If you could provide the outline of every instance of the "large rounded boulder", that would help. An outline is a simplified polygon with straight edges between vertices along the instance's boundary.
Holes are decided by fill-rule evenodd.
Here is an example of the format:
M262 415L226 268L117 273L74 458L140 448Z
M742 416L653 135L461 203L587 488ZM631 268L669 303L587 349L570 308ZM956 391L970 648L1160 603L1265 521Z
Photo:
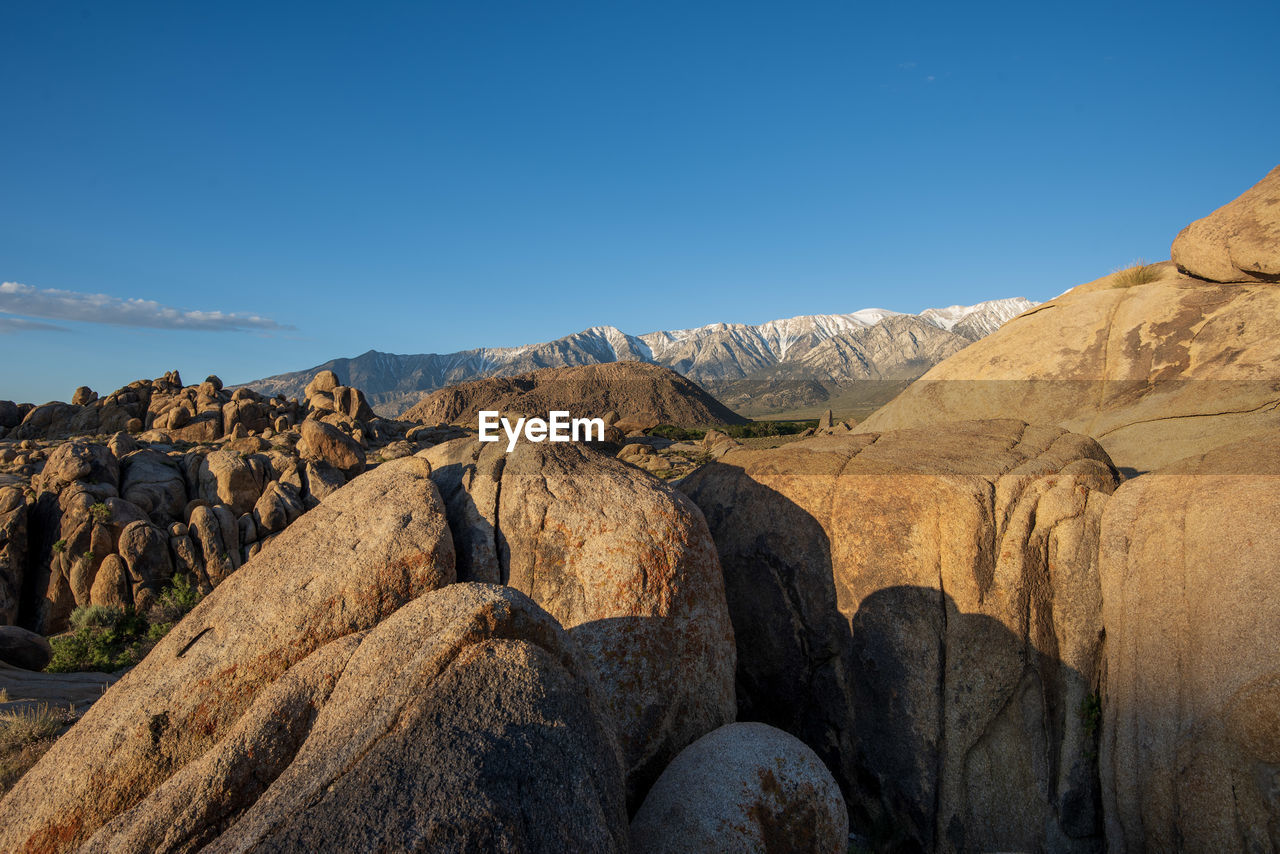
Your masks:
M1101 643L1101 594L1096 565L1101 511L1118 479L1104 451L1090 438L1013 421L956 423L940 429L817 437L770 450L734 450L687 478L681 487L702 508L719 551L737 643L739 719L767 722L802 739L832 768L846 795L855 827L883 844L930 850L1067 850L1096 848L1100 840L1095 735L1078 716L1093 694Z
M1 805L0 850L71 850L230 736L255 704L312 654L375 627L410 600L454 580L453 551L440 499L421 460L411 459L387 465L343 489L277 536L251 563L227 578L91 709L7 795ZM304 692L320 685L335 665L337 652L324 652L297 677ZM264 768L245 772L258 779L271 776Z
M782 731L761 723L733 723L707 734L679 754L655 783L631 824L632 854L735 854L748 851L811 852L815 854L842 854L848 850L848 815L838 786L817 755L801 741Z
M1218 282L1280 283L1280 165L1236 199L1209 215L1190 224L1179 233L1172 246L1172 259L1181 270L1200 278Z
M671 759L696 738L734 719L734 643L716 551L701 513L685 496L624 463L579 444L521 443L508 455L503 444L462 439L423 452L446 503L459 556L459 577L504 583L527 594L564 626L598 670L605 708L617 730L628 770L629 790L633 805Z
M1111 498L1103 518L1101 560L1106 636L1106 675L1101 707L1103 736L1101 754L1109 850L1123 852L1172 850L1238 852L1274 850L1280 819L1280 651L1280 524L1280 443L1273 437L1227 446L1124 484Z
M222 851L429 851L624 852L627 832L622 765L611 730L598 705L592 669L556 622L521 593L495 585L454 584L408 602L368 631L349 634L317 648L259 694L223 737L94 834L81 851L186 851L202 847Z

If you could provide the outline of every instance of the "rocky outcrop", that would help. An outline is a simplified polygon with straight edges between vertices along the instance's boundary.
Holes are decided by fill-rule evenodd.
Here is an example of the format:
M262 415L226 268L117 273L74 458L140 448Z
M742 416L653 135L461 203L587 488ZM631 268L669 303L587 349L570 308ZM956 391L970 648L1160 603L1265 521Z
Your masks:
M681 486L703 510L719 551L737 642L739 719L770 723L804 740L837 775L860 831L897 837L879 841L936 850L1095 850L1101 841L1095 738L1078 716L1095 689L1101 640L1101 591L1096 568L1099 518L1117 477L1095 441L1054 428L998 421L954 424L944 429L817 437L766 451L736 450L693 474Z
M310 726L319 687L334 682L362 636L420 594L454 581L453 552L441 503L422 462L413 458L386 465L350 485L278 536L258 557L212 592L26 774L0 805L6 819L0 831L0 850L70 850L152 794L202 756L211 758L239 736L271 749L204 791L215 802L219 792L243 792L235 773L246 774L261 786L283 770L276 753ZM410 678L400 689L412 693Z
M1272 437L1227 446L1124 484L1111 499L1104 514L1100 563L1106 632L1106 675L1101 707L1101 761L1110 851L1122 852L1177 850L1226 852L1273 851L1280 818L1275 782L1280 768L1280 663L1275 644L1280 632L1280 527L1280 446Z
M839 788L822 762L804 743L782 731L760 723L734 723L707 734L680 753L658 779L631 823L631 838L633 854L667 854L762 851L843 852L848 849L848 815Z
M1175 262L1203 279L1187 275L1168 262L1113 274L1076 288L1017 317L996 332L943 361L858 426L861 431L876 432L966 419L1015 418L1031 423L1054 424L1096 438L1119 468L1136 472L1149 471L1280 426L1280 382L1273 367L1280 359L1280 290L1275 285L1280 267L1280 168L1239 199L1184 231L1174 243ZM1239 251L1240 269L1227 256Z
M637 362L543 369L510 377L484 379L451 386L425 396L400 418L429 424L452 423L476 427L479 410L498 410L506 414L545 417L552 410L571 411L574 417L598 417L613 409L621 414L621 421L642 421L651 425L662 423L689 426L745 423L745 419L732 412L691 381L666 368Z
M856 428L874 432L967 419L1014 417L1031 423L1054 424L1096 438L1118 466L1140 473L1280 425L1280 384L1271 368L1280 357L1280 289L1270 285L1214 284L1181 275L1167 262L1157 268L1155 282L1117 287L1116 274L1077 288L1008 323L1000 331L972 345L938 365Z
M1209 215L1188 225L1173 242L1171 258L1181 271L1200 278L1217 282L1280 283L1280 165L1236 199Z
M206 844L216 850L512 850L538 852L627 850L622 770L608 726L594 702L592 674L562 629L524 596L507 588L462 584L429 593L404 605L369 631L337 639L311 653L265 689L219 742L154 789L145 799L101 828L81 850L186 851Z
M684 496L628 466L581 445L521 443L510 455L494 444L459 439L423 453L444 498L459 555L459 577L501 582L527 594L565 627L598 671L607 715L617 730L628 772L629 790L635 803L670 760L697 737L734 719L734 646L715 549L700 513Z
M363 448L354 440L336 427L320 421L308 419L302 423L299 451L305 461L323 463L340 472L349 479L364 470L366 458Z
M167 455L150 448L145 448L128 453L121 461L122 475L120 492L122 497L139 508L158 524L164 525L182 520L188 499L186 486L178 463Z
M267 399L247 389L226 390L215 375L196 386L183 387L175 371L156 380L138 381L102 399L81 390L62 423L25 420L38 407L13 405L8 420L24 423L36 438L0 439L0 489L26 490L5 494L0 512L0 624L17 623L46 634L62 631L73 608L91 604L98 573L109 555L122 557L124 572L112 561L112 574L99 585L99 599L144 610L177 573L204 593L232 573L270 538L366 468L365 446L378 451L375 463L406 456L448 438L441 430L419 428L413 440L402 439L407 425L375 418L358 390L342 386L334 376L326 391L313 391L316 407L281 398ZM101 408L109 404L146 417L147 430L136 435L121 431L109 436L60 438L102 427ZM121 534L130 521L155 526L147 538L145 570L137 568L142 552L127 556L120 548ZM195 428L205 419L217 429ZM160 539L167 540L167 555L161 553Z

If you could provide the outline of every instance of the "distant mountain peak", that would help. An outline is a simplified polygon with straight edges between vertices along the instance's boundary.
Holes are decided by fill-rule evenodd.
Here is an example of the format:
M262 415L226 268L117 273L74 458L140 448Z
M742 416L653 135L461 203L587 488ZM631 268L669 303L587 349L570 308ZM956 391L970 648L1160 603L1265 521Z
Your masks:
M763 372L790 366L806 373L808 383L820 379L839 385L852 379L920 373L970 341L979 339L1037 303L1019 297L931 309L912 315L879 308L866 308L851 313L802 315L753 324L719 322L686 329L662 330L634 336L612 325L597 325L549 342L501 348L479 348L444 354L394 354L370 350L354 358L333 360L306 370L274 376L244 384L265 393L297 397L319 370L334 370L346 384L361 388L378 411L396 415L416 403L422 395L445 386L491 376L509 376L543 368L635 361L664 365L709 388L742 381ZM911 319L911 329L882 327L890 319Z

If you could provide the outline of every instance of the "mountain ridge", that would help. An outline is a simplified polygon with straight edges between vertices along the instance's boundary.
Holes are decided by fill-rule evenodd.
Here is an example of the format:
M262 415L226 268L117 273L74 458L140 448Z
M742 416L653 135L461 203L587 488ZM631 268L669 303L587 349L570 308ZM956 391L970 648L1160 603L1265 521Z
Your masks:
M1038 303L1019 297L927 310L915 315L871 307L846 314L803 315L752 324L721 323L632 335L612 325L595 326L551 341L501 348L476 348L449 353L397 354L371 350L354 357L337 358L305 370L275 375L241 384L268 395L299 396L318 372L331 369L350 385L361 388L378 412L396 416L413 406L425 394L449 385L492 376L510 376L544 368L637 361L667 366L712 391L773 372L772 382L815 381L840 386L856 380L917 376L939 361ZM898 328L898 338L912 353L906 360L880 346L877 351L892 364L887 373L871 358L866 339L888 321L897 327L911 326L909 333ZM834 341L831 361L821 359L822 344ZM851 374L842 366L859 365Z

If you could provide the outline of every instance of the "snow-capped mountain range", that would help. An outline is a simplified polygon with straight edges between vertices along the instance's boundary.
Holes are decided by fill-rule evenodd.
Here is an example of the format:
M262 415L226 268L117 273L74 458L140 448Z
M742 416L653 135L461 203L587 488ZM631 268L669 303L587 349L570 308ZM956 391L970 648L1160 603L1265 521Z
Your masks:
M318 371L333 370L345 383L363 389L373 406L388 416L404 411L423 394L447 385L488 376L508 376L540 368L624 361L643 361L664 365L692 379L713 392L753 379L771 385L800 382L839 387L858 380L909 379L1037 304L1020 297L982 302L975 305L928 309L915 316L872 307L847 314L807 315L755 324L717 323L695 328L652 332L635 337L612 326L598 326L548 342L504 348L481 348L446 354L395 355L372 350L354 358L335 359L307 370L273 376L244 384L264 393L297 397Z

